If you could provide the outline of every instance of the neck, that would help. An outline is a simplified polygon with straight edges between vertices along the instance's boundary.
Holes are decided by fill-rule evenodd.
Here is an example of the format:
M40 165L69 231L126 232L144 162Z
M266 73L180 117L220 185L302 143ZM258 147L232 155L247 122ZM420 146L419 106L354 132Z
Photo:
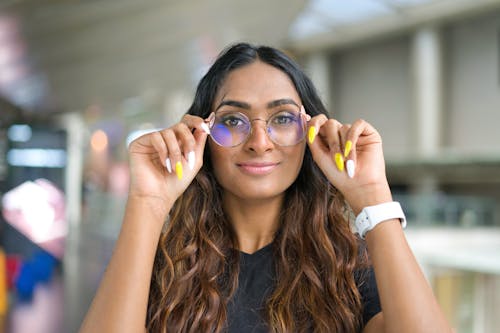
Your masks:
M240 251L251 254L273 241L275 233L279 225L279 216L283 202L284 194L276 197L263 199L253 200L243 199L228 195L223 195L223 204L224 210L232 224L238 241Z

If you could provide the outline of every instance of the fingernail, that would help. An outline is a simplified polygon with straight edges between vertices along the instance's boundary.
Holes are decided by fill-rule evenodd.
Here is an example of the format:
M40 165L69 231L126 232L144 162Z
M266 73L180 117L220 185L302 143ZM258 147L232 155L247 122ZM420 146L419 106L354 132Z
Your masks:
M334 157L336 165L339 171L343 171L344 169L344 159L341 153L336 153Z
M165 164L166 162L166 167L168 172L170 173L172 172L172 168L170 159L168 158L167 157Z
M308 137L309 143L311 143L312 144L315 138L316 134L316 130L315 126L311 126L309 129L308 133Z
M192 151L188 153L188 166L190 170L193 170L195 165L195 155L194 151Z
M201 127L203 130L204 131L208 134L210 135L210 130L207 124L206 123L202 123L201 126Z
M353 178L355 173L355 164L353 160L347 160L346 164L346 168L347 172L349 178Z
M179 180L181 180L183 176L183 169L182 164L179 160L177 163L176 161L175 170L176 174Z
M345 145L344 157L347 158L352 148L352 141L350 140L348 140Z

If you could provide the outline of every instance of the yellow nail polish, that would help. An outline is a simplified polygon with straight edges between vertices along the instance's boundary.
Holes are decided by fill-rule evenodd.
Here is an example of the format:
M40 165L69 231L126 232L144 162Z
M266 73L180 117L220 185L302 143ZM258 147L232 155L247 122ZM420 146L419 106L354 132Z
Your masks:
M309 129L308 133L308 137L309 143L313 144L316 134L316 130L315 126L311 126Z
M176 161L175 170L176 174L179 180L181 180L183 176L183 169L182 164L179 160L177 163Z
M352 141L350 140L348 140L345 145L344 156L346 158L347 158L352 148Z
M344 169L344 159L341 153L336 153L334 156L335 162L337 167L339 171L343 171Z

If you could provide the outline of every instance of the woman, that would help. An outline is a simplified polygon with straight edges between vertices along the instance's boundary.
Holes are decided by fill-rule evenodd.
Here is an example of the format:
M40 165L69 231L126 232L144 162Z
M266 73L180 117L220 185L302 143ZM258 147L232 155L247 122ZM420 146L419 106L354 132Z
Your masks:
M361 119L349 125L330 119L311 82L293 61L280 51L267 47L258 47L242 43L232 46L222 53L199 84L193 104L181 122L167 129L144 136L134 141L129 148L131 175L131 184L124 220L114 253L81 330L87 332L331 332L450 332L449 328L405 240L401 225L404 216L392 199L386 177L380 136L372 126ZM358 217L356 225L366 242L352 232L349 219L351 210Z

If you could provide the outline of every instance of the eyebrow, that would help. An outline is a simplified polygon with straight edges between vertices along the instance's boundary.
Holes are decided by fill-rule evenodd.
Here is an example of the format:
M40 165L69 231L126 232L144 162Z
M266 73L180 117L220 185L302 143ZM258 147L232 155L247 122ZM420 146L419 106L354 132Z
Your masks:
M217 110L223 106L227 105L248 110L252 108L251 107L250 104L244 102L232 100L224 100L217 106L216 110ZM267 108L270 109L280 106L290 104L299 107L299 105L292 99L286 98L282 98L284 99L280 99L272 101L267 104Z
M268 103L267 106L269 108L274 108L278 106L291 104L296 106L299 107L299 106L294 100L290 99L277 99L279 100L275 100Z

